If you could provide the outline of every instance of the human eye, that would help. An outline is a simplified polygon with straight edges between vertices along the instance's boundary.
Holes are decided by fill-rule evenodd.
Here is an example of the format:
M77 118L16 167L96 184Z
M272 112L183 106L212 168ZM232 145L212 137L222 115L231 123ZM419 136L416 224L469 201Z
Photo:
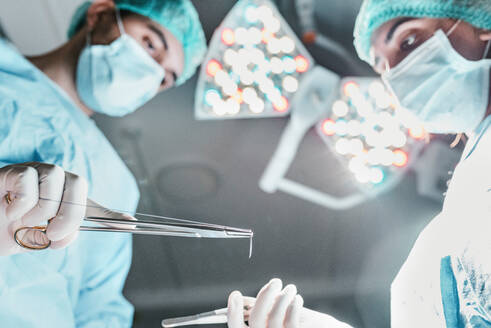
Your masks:
M145 37L143 41L144 44L146 48L147 49L152 52L156 50L155 46L154 45L154 44L150 38L146 37Z
M405 52L408 51L413 50L416 46L418 42L418 38L416 34L415 35L414 33L409 35L402 40L400 44L400 50Z

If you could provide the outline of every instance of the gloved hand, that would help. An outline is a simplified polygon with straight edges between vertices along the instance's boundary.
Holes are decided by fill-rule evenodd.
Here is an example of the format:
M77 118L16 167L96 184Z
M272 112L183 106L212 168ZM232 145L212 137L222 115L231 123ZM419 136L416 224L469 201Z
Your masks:
M45 224L50 219L45 236L42 232L36 231L26 232L25 240L41 241L47 238L51 241L51 248L58 248L65 247L76 238L81 221L85 213L85 205L87 197L88 188L86 180L78 176L68 172L57 166L43 163L30 162L6 166L0 169L0 255L8 255L28 251L16 243L13 237L15 231L21 227L30 227ZM73 206L67 202L80 204L83 206ZM46 198L54 201L41 200L38 198Z
M8 255L29 251L16 243L13 236L17 229L23 227L30 227L47 224L46 234L39 231L27 231L22 239L30 244L43 244L50 240L51 242L50 248L55 249L65 247L75 240L78 234L80 224L85 216L97 216L131 220L135 218L128 215L115 212L105 209L96 203L87 199L88 186L84 178L68 172L57 166L49 164L31 162L6 166L0 169L0 255Z
M289 285L282 290L282 282L278 279L272 279L269 283L264 286L259 293L256 299L249 297L243 297L240 292L236 291L230 294L228 304L228 328L247 328L244 322L244 305L248 308L249 318L249 328L352 328L352 327L326 314L303 308L303 300L301 296L297 294L297 288L293 285Z
M248 326L244 324L244 300L246 306L250 306L255 303L252 307L248 320L250 328L300 328L300 316L303 305L303 300L301 296L297 294L297 288L293 285L288 285L282 291L282 282L278 279L273 279L266 285L261 290L258 294L255 302L249 298L244 299L240 292L236 291L230 294L228 305L228 328L243 328Z

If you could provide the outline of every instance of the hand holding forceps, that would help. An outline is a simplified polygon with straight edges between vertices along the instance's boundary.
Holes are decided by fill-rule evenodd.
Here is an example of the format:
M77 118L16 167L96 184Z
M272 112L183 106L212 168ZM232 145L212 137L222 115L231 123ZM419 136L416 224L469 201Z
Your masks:
M87 198L87 205L72 203L73 206L86 206L87 210L84 221L103 224L103 226L80 226L79 231L110 232L128 233L150 235L185 237L196 238L246 238L250 239L249 257L251 256L252 250L252 243L253 231L246 229L242 229L219 225L204 223L193 221L139 213L134 215L151 218L145 220L132 217L123 213L116 213L121 211L115 211L106 209ZM32 250L40 250L48 248L51 244L51 240L46 237L47 224L38 226L17 228L14 233L14 240L20 246ZM95 212L107 216L123 216L127 218L120 218L98 216L94 216L90 214ZM9 192L6 197L7 202L11 202L11 195ZM61 202L60 201L52 200L40 197L40 200Z

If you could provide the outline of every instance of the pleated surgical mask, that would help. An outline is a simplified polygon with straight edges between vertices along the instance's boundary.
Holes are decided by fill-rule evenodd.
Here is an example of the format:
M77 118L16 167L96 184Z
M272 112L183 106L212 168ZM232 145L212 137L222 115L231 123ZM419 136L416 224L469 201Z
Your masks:
M123 116L136 110L156 95L165 75L165 71L143 48L137 41L125 33L118 10L115 11L121 36L108 45L90 45L90 31L87 45L82 51L79 58L77 68L76 83L78 94L84 104L94 111L112 116Z
M382 74L382 78L397 97L401 105L409 110L419 118L429 133L457 133L472 132L482 120L488 106L491 60L485 59L489 51L490 42L488 42L482 60L472 61L465 58L454 49L447 36L456 26L446 35L442 30L438 30L435 34L416 49L395 67Z

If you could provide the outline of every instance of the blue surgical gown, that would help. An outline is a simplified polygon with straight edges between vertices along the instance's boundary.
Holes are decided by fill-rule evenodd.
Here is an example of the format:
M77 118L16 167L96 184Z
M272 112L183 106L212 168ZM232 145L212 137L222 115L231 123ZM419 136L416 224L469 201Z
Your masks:
M66 170L86 178L89 183L89 198L109 208L135 211L139 197L138 189L134 178L108 141L90 118L85 115L68 97L63 91L21 55L8 41L0 40L0 167L14 163L33 161L57 164ZM77 240L65 249L24 253L0 258L0 327L14 328L125 327L132 326L133 306L122 296L122 289L131 263L131 236L124 234L81 232Z

